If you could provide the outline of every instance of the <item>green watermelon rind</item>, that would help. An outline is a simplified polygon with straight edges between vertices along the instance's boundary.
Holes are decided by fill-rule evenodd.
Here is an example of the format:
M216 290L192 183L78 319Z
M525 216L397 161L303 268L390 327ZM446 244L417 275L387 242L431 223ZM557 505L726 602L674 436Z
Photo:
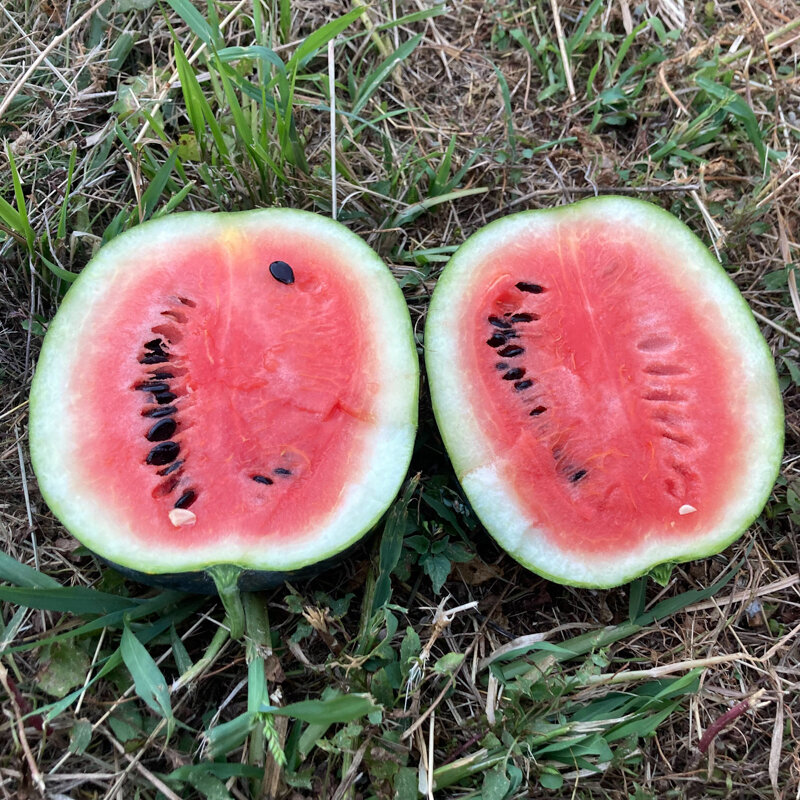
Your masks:
M383 261L365 241L338 222L314 213L292 209L273 208L236 212L183 212L154 219L124 232L102 247L78 276L63 299L45 337L31 387L29 437L32 462L42 496L55 515L75 537L104 560L151 581L210 590L211 586L203 571L216 564L231 563L243 569L249 588L277 585L286 577L307 575L345 553L376 526L398 492L410 463L416 431L419 387L419 367L413 330L404 295ZM53 441L59 437L60 390L70 370L79 362L71 342L83 318L82 307L92 299L96 286L113 273L116 256L127 255L138 246L151 246L162 237L168 241L177 229L181 235L202 235L208 231L282 222L298 225L298 229L318 231L351 250L358 278L383 297L385 315L379 321L396 329L391 344L404 368L392 383L391 413L395 416L397 443L393 457L380 467L385 479L381 485L379 507L345 536L340 536L333 545L291 561L272 562L261 553L229 559L222 553L216 558L142 552L136 555L127 554L116 545L112 552L106 545L110 538L107 530L93 530L80 506L82 501L63 474L69 470L54 455Z
M585 199L569 206L519 212L490 223L467 239L451 257L436 285L426 320L424 346L426 369L435 417L454 470L479 519L498 544L529 570L551 581L586 588L608 588L626 583L649 572L661 563L683 563L717 554L741 537L759 516L770 495L781 466L784 435L784 410L772 354L745 300L724 268L691 230L670 213L646 201L611 195ZM761 412L764 423L757 432L764 444L760 449L761 468L757 487L752 492L748 509L726 535L714 538L713 531L692 546L687 544L634 566L621 566L607 563L587 576L577 577L578 569L555 569L526 541L512 542L497 510L507 502L508 496L496 490L491 496L472 479L485 466L480 463L480 431L468 412L468 400L455 389L458 378L449 327L463 308L460 298L465 293L482 253L490 250L492 240L501 245L512 240L518 225L545 225L586 214L590 220L607 214L609 218L630 216L694 255L696 264L716 293L724 293L726 314L736 319L739 334L761 366L757 377L750 378L762 385L765 401Z

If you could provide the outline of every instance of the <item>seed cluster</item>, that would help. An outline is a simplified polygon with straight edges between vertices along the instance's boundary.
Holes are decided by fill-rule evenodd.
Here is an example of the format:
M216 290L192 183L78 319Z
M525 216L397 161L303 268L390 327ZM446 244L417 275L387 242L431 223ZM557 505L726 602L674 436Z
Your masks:
M540 314L528 311L505 312L502 317L497 315L491 315L487 317L490 335L486 342L489 347L495 349L501 360L495 363L495 369L501 373L501 380L512 384L514 391L520 395L525 403L535 400L535 396L527 392L535 386L536 381L528 375L526 366L522 363L526 350L521 340L521 330L518 326L536 322L540 319ZM564 446L557 446L552 449L553 456L570 483L577 483L587 475L587 469L564 468L560 463L564 458ZM521 293L537 295L544 293L546 289L540 284L528 281L520 281L515 284L515 288ZM539 403L528 412L530 417L538 418L547 411L547 407Z
M148 442L155 443L145 458L145 464L160 468L156 474L164 479L154 491L154 496L161 497L172 493L182 483L186 483L186 477L183 473L185 461L177 458L181 452L181 445L172 438L179 432L178 407L174 403L180 399L175 382L176 378L175 359L170 350L169 326L159 325L152 328L157 337L144 342L138 361L145 368L160 364L156 370L145 370L146 379L132 388L147 395L141 415L155 420L144 435ZM197 491L193 488L186 488L172 506L177 509L186 509L197 499ZM182 311L170 308L162 312L162 316L175 320L179 324L186 321L187 317ZM182 305L191 308L196 304L186 298L178 298Z

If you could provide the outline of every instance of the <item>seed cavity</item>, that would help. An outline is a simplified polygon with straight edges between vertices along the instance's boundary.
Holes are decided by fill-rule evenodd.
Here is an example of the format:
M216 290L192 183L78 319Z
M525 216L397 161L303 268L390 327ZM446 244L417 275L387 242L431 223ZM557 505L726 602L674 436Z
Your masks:
M176 399L177 395L171 392L167 391L160 391L158 392L153 392L153 397L156 402L160 405L166 405L170 403Z
M137 384L134 388L139 391L145 391L155 393L167 392L169 388L168 384L161 382L148 382Z
M685 402L687 398L686 398L685 394L679 391L672 391L665 389L655 389L648 392L642 396L645 401L656 402Z
M570 483L575 483L579 481L586 476L588 470L582 469L572 474L569 478Z
M196 524L196 515L188 509L182 508L174 508L170 510L168 517L173 526L178 527L190 526Z
M146 464L151 465L162 466L174 461L177 457L180 451L180 445L173 441L169 441L158 444L151 449L146 458Z
M513 358L523 354L526 350L522 347L517 345L509 345L498 351L499 355L505 358Z
M541 405L539 405L532 410L529 414L531 416L538 416L545 412L547 408Z
M666 376L680 375L687 374L688 370L681 365L669 363L653 363L644 368L644 372L648 374Z
M143 416L151 418L158 418L167 416L176 413L177 410L175 406L162 406L149 409L142 412Z
M495 367L498 371L502 371L507 369L509 366L509 364L505 362L498 362L495 366Z
M517 391L521 391L525 390L529 388L533 385L533 381L529 379L518 381L514 383L514 387Z
M274 279L283 284L288 285L293 284L295 279L292 268L285 261L275 261L270 264L269 269L270 273Z
M540 316L536 314L524 313L518 313L512 315L510 319L512 323L525 323L540 319Z
M503 380L511 381L515 381L520 379L524 377L526 371L524 367L517 367L510 370L503 375Z
M544 287L538 284L527 282L516 282L516 288L523 292L538 294L544 292Z
M178 509L187 508L193 504L197 496L195 490L189 489L182 494L174 503L174 508Z
M157 364L164 363L168 361L168 357L165 355L154 353L155 354L150 354L140 359L139 363L147 365Z
M170 439L176 430L177 424L175 420L168 417L165 417L156 422L149 430L146 435L147 440L153 442L162 442Z
M494 326L501 329L509 329L512 327L511 323L496 316L489 316L488 319L489 323Z
M184 460L178 460L166 468L157 472L158 475L162 476L166 476L171 474L181 469L184 463Z
M636 346L641 352L657 352L672 348L675 343L673 339L665 335L653 334L639 341Z
M274 481L270 478L262 475L252 475L252 480L258 483L266 485L272 485Z

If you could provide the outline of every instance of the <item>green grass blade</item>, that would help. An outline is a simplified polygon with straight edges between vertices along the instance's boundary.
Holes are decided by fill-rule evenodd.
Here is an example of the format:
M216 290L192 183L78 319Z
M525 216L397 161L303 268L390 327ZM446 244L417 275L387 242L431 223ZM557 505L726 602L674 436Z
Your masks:
M106 593L86 587L12 587L0 586L0 600L35 609L55 611L80 615L87 614L91 615L102 614L134 608L139 602L135 599Z
M387 517L380 545L379 564L379 573L375 587L370 616L374 615L378 609L388 603L391 597L391 573L396 567L402 553L403 540L406 532L408 513L408 507L419 483L420 476L416 475L407 482L402 495L394 504Z
M62 588L58 581L47 575L27 565L21 563L5 553L0 552L0 581L8 582L20 587L39 589L58 589Z
M122 658L133 679L136 693L150 708L168 720L170 726L174 725L174 719L166 680L157 665L144 646L126 624L123 631L120 648Z
M210 25L195 7L187 0L167 0L172 9L177 13L195 35L208 46L212 46L215 38Z
M63 200L59 215L59 221L57 231L57 239L60 241L65 239L66 235L66 229L67 213L72 182L77 154L77 146L74 146L71 151L67 170L66 183Z
M142 206L142 217L140 222L144 222L150 218L159 202L169 180L173 169L175 165L178 153L177 148L173 148L167 159L155 174L141 198Z
M365 12L366 7L357 7L339 18L327 23L312 33L300 44L287 64L287 72L295 72L306 64L322 48L331 40L348 27Z
M295 718L314 725L327 725L350 722L381 709L369 694L344 694L323 700L306 700L279 707L268 705L263 705L261 711L267 713Z
M374 93L398 64L405 60L421 41L423 34L419 33L405 42L392 53L374 70L365 78L358 92L351 110L353 114L359 114Z

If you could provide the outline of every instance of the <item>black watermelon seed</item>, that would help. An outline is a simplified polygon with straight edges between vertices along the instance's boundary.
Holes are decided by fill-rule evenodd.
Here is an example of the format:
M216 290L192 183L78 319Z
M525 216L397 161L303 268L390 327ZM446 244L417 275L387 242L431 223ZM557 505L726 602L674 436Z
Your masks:
M139 363L147 365L157 364L166 362L169 360L167 356L160 354L154 353L146 356L140 359Z
M147 440L153 442L158 442L165 441L171 438L176 429L176 423L174 419L167 417L161 419L152 426L146 435Z
M270 478L262 475L255 475L251 477L255 482L266 485L272 485L274 481Z
M539 315L532 314L526 313L519 313L511 316L511 323L529 322L540 319Z
M177 412L177 408L173 406L163 406L157 407L141 412L143 416L151 418L158 418L168 416Z
M569 477L570 482L574 483L580 480L588 473L586 469L579 470Z
M145 343L144 345L145 349L156 351L156 350L160 351L163 350L163 340L160 338L156 338Z
M525 368L513 368L507 372L502 376L504 380L511 381L515 381L520 379L524 376L526 371Z
M158 444L150 450L146 458L146 464L155 465L159 466L168 464L176 459L180 451L180 447L176 442L169 441Z
M527 282L516 282L516 287L521 291L535 294L542 293L545 289L540 285L536 284Z
M530 416L537 416L543 413L547 410L546 407L540 405L535 408L530 412Z
M501 329L508 329L512 327L510 323L502 319L495 316L489 316L488 321L494 326Z
M509 345L498 351L499 355L506 358L513 358L522 354L525 352L524 348L516 345Z
M170 474L178 470L183 466L184 462L183 460L178 460L180 461L176 461L168 467L162 470L159 470L157 474L161 476L165 476Z
M279 475L288 476L292 474L291 471L285 468L274 468L273 473Z
M533 385L533 381L529 379L525 379L514 383L514 387L517 391L521 391L531 387Z
M508 368L509 367L508 363L504 362L498 362L495 366L496 370L502 371Z
M501 334L495 334L488 339L486 343L491 347L496 348L506 343L506 337Z
M136 385L134 388L139 391L145 391L154 393L165 392L169 390L168 384L161 382L144 382Z
M187 508L194 502L196 498L196 494L194 490L189 489L182 494L176 501L174 504L174 508Z
M159 392L154 392L153 395L154 400L160 405L165 405L171 403L178 396L171 392L167 391L161 391Z
M292 269L285 261L273 261L269 267L269 271L274 278L281 283L288 285L294 283L295 277Z

